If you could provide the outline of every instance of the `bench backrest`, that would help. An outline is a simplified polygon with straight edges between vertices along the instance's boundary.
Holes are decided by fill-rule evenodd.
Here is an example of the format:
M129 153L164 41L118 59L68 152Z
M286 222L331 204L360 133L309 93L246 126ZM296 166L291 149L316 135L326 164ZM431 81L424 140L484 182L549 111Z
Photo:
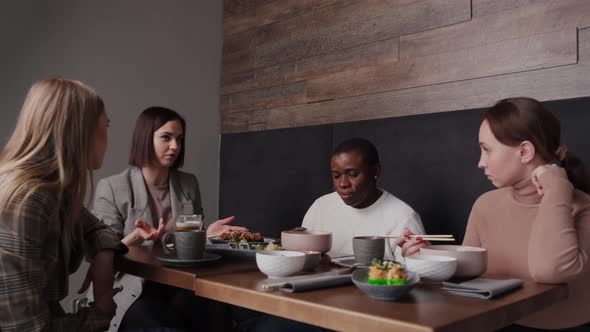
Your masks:
M269 236L279 236L281 231L300 225L305 212L317 197L332 191L329 167L329 161L332 150L339 142L352 137L365 137L378 147L383 171L378 184L412 206L421 216L428 233L453 234L457 239L462 239L471 207L479 195L493 188L477 165L479 158L478 133L482 110L460 111L299 128L222 135L220 161L220 216L237 215L238 223ZM548 106L559 115L562 124L562 142L568 145L569 149L590 165L590 98L573 99L547 102Z

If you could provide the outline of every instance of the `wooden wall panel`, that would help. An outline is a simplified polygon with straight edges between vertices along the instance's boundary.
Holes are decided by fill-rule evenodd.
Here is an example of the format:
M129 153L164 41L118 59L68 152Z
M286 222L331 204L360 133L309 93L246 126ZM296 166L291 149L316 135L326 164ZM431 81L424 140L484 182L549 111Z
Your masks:
M590 89L590 81L586 78L590 76L590 29L579 30L580 48L579 63L566 66L463 81L398 91L338 99L319 103L299 105L266 110L258 110L250 113L248 131L266 130L271 129L353 121L459 110L486 107L503 98L518 96L528 96L542 100L564 99L588 96Z
M389 39L404 34L412 33L468 20L470 16L470 0L373 0L369 2L354 0L339 0L333 4L308 13L256 28L254 38L249 31L235 34L228 38L233 45L235 40L248 40L248 46L253 41L255 46L247 49L250 54L244 56L255 58L254 63L240 66L236 65L229 59L224 59L224 73L250 69L254 67L263 67L327 53L385 39Z
M221 122L223 127L222 131L228 133L235 132L246 132L250 130L250 126L251 122L250 120L251 116L250 112L242 112L240 113L226 113L221 115Z
M420 1L400 0L396 1L384 0L382 1L372 1L369 7L365 1L352 1L340 2L311 13L271 25L258 38L256 52L256 66L265 66L305 57L316 55L369 42L390 38L468 20L470 16L469 0L440 0Z
M270 104L276 107L292 104L314 102L344 97L382 92L456 81L551 67L577 63L577 40L575 27L565 30L540 34L481 45L475 48L465 49L422 57L408 58L393 63L377 63L373 66L347 69L333 74L327 74L298 83L295 89L292 84L239 93L223 97L223 101L229 99L230 103L222 103L221 113L251 110L262 108L271 108ZM275 100L278 94L284 97L279 101Z
M472 0L472 11L473 17L476 17L491 14L496 14L500 12L505 11L513 10L517 8L536 4L553 2L555 0Z
M224 41L222 63L223 67L222 71L231 73L253 67L255 62L255 54L253 50L255 46L254 39L256 32L255 30L249 30L239 34L224 37Z
M275 22L310 11L316 10L323 7L331 4L339 0L276 0L263 4L257 7L250 7L249 10L244 10L225 15L224 20L224 35L229 35L255 28L259 26Z
M398 37L326 54L320 56L307 58L286 63L232 74L228 74L223 77L222 90L223 95L254 89L258 89L312 78L342 71L347 69L358 68L378 64L384 64L398 61Z
M282 1L274 0L227 0L226 4L221 107L222 132L251 131L465 109L489 106L498 99L516 95L527 95L544 100L588 96L590 89L585 79L590 73L587 27L590 27L590 1L584 0L323 0Z
M307 100L305 82L302 81L263 89L253 90L227 96L222 96L221 103L221 114L236 112L245 111L263 108L270 108L303 103Z
M580 1L560 0L546 1L540 0L529 6L522 6L505 12L500 15L489 15L481 17L474 17L470 22L400 37L400 58L410 58L439 53L471 48L508 39L517 38L561 30L570 27L587 27L590 23L590 1Z
M307 81L307 101L317 101L408 88L503 74L577 63L577 44L575 27L566 30L535 35L487 44L474 48L462 49L429 56L401 59L392 65L381 65L363 70L347 70L336 74L328 75Z
M224 16L233 15L238 15L241 13L247 12L256 8L264 5L273 1L278 1L276 0L224 0Z

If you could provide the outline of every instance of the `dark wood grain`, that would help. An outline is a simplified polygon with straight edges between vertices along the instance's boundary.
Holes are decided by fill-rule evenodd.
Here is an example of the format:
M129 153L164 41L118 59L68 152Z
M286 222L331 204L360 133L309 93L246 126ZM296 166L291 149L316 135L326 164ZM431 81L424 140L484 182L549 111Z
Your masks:
M254 261L238 261L231 264L225 264L221 261L206 265L197 267L184 268L170 267L164 265L156 258L163 254L161 246L153 247L141 246L143 247L129 247L129 251L127 255L121 257L117 257L115 264L115 268L119 271L134 275L140 276L146 279L169 285L176 287L190 290L194 290L194 279L198 276L212 275L220 273L232 273L241 271L258 270Z
M543 3L557 2L561 0L493 0L472 0L472 9L474 17L500 13L513 10L517 8L522 7Z
M390 65L379 65L372 67L348 70L306 81L307 93L307 102L318 101L379 92L397 90L429 85L538 69L577 63L577 30L573 27L562 31L550 32L485 44L472 48L456 50L428 56L401 59L397 62Z
M462 49L468 49L509 39L513 39L562 30L572 26L582 28L590 25L590 1L580 0L567 0L563 1L537 1L530 5L520 7L497 14L480 17L474 17L471 21L459 24L400 37L400 59L408 59L429 55L455 51Z
M246 132L250 130L250 124L251 112L239 112L235 113L229 113L221 114L221 122L223 127L222 132L232 133L241 132Z
M238 132L390 117L488 106L496 100L511 95L527 95L546 100L587 96L590 90L584 78L588 73L586 64L582 61L584 49L582 34L590 24L590 1L582 0L475 0L471 1L413 0L374 0L367 2L348 0L303 1L297 4L288 0L279 5L275 2L252 4L243 14L265 9L270 17L281 17L269 23L262 19L256 22L257 26L226 37L224 43L221 100L222 133ZM581 37L577 41L577 28ZM399 57L390 56L397 51Z
M563 285L542 285L525 279L523 288L493 300L482 300L449 295L440 290L440 286L420 284L405 297L395 302L386 302L371 299L353 285L298 293L285 293L278 291L266 292L260 291L260 283L268 280L266 276L259 272L254 261L227 260L209 266L186 268L175 268L162 266L157 259L162 249L147 247L131 247L129 253L116 261L117 269L149 280L194 291L196 295L336 330L349 331L461 331L493 331L538 310L545 308L567 297L567 287ZM343 268L332 265L320 265L318 272L341 270Z
M254 53L254 63L235 64L231 53L239 51L232 47L230 52L224 51L224 71L240 71L273 65L353 47L368 43L465 21L470 19L470 0L374 0L369 5L364 1L341 0L317 10L256 28L255 47L243 48L243 52ZM251 38L251 30L230 36L231 44L238 45L232 40L245 40ZM252 57L252 54L243 56Z
M237 15L254 9L258 7L274 1L275 2L278 0L223 0L224 8L224 15Z
M579 47L579 59L577 64L551 68L469 80L389 92L345 98L324 102L248 112L244 118L249 118L249 131L353 121L410 115L488 107L500 99L515 96L528 96L542 100L566 99L587 96L590 89L590 80L586 79L590 76L590 29L583 29L578 31ZM222 130L226 132L233 132L224 126Z
M232 15L228 10L224 16L224 35L228 36L240 32L278 21L326 6L340 0L281 0L279 1L274 1L262 4L258 6L250 7L246 10L236 11Z
M225 73L222 82L222 95L241 92L247 90L257 89L314 78L323 75L339 72L348 69L392 63L398 60L398 38L394 38L334 52L319 56L307 58L272 66L236 73Z
M574 27L565 30L540 34L481 45L477 47L421 57L407 58L396 62L392 61L377 62L372 65L358 68L351 66L331 74L326 74L300 82L238 93L222 97L221 113L245 111L285 106L297 104L322 101L358 95L370 94L483 77L572 64L577 63L577 33Z
M288 84L261 89L248 91L231 95L221 96L221 114L259 109L270 108L303 103L306 101L305 82L297 82Z
M211 276L195 278L195 291L198 295L224 302L340 331L493 331L538 310L545 308L567 297L567 287L562 285L543 285L527 280L523 288L510 294L491 301L448 295L435 285L419 285L406 297L394 302L386 302L371 299L353 285L300 293L264 292L257 290L266 277L257 271Z
M242 71L246 68L250 68L254 66L255 60L255 56L254 49L255 45L254 38L256 33L253 29L240 34L224 38L222 63L223 71L226 72L237 72Z

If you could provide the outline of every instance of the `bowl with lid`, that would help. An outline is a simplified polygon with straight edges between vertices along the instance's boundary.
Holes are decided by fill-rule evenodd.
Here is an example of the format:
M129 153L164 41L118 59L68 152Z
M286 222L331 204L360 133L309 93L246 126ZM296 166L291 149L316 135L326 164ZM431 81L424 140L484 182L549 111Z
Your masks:
M311 230L303 228L299 228L281 232L281 245L285 250L304 251L316 251L322 253L330 251L332 244L332 233L330 232L315 230Z

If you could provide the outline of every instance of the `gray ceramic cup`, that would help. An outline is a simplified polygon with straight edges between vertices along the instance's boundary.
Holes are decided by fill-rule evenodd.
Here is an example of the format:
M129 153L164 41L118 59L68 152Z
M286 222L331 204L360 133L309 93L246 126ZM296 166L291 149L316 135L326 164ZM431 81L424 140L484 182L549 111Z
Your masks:
M177 258L181 260L196 260L202 258L205 250L206 238L206 231L202 230L192 230L188 231L178 231L171 233L166 233L162 238L162 243L165 247L170 249L172 253L175 253Z
M353 251L355 258L356 263L369 266L374 258L381 260L383 259L385 251L385 239L381 237L369 236L359 236L353 238Z

